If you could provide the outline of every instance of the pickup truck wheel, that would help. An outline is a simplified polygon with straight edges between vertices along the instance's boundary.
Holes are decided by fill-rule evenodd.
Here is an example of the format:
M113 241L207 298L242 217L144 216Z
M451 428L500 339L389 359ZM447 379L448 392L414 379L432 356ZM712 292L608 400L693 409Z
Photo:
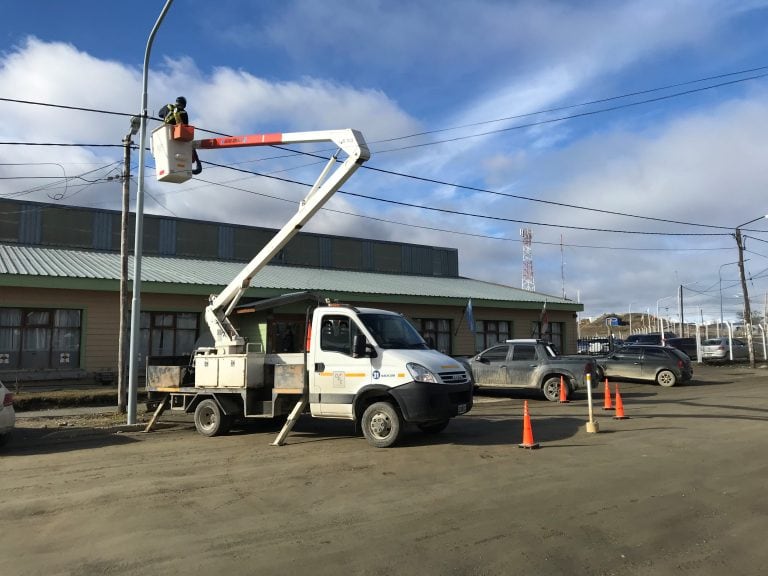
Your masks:
M594 385L605 380L605 374L603 368L598 365L597 367L596 365L595 371L596 377L598 382L593 382Z
M449 419L439 421L419 424L418 423L418 428L422 431L426 433L435 434L441 432L446 428L449 423Z
M200 402L196 408L194 415L194 420L196 429L201 435L209 437L227 434L232 423L232 419L224 414L214 399L205 399Z
M559 402L559 395L560 377L551 377L546 380L542 386L542 390L546 399L552 402Z
M402 428L401 418L395 407L390 402L376 402L369 406L362 415L362 427L363 433L368 442L374 447L383 448L390 447L396 443L399 438Z
M675 374L668 370L662 370L656 375L656 380L658 384L664 387L671 387L675 385L677 380Z

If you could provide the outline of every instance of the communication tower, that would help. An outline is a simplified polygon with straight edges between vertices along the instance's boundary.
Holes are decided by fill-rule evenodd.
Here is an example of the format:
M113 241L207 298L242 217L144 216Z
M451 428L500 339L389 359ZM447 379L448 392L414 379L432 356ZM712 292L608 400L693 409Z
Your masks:
M532 242L532 230L527 228L520 230L520 234L523 239L523 257L522 280L522 290L535 291L535 285L533 267L532 252L531 248Z

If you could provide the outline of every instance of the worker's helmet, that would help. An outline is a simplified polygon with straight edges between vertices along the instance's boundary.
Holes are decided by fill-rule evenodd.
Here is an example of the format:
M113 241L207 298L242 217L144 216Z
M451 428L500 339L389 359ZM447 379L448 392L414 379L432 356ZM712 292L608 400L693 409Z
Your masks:
M182 96L179 96L176 100L176 105L182 108L186 108L186 98Z

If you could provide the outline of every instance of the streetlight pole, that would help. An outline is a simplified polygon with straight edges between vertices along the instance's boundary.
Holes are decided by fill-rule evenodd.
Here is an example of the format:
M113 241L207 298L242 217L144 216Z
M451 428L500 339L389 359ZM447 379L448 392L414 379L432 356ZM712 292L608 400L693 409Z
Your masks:
M127 351L127 329L128 293L127 288L128 270L127 235L128 231L130 184L130 164L132 136L136 135L140 127L140 118L135 116L131 118L131 131L123 138L124 150L124 166L122 196L121 241L120 307L118 353L118 411L121 415L126 413L126 387L128 374L126 369Z
M143 68L141 113L140 118L140 134L138 180L136 207L133 288L129 361L129 379L127 424L136 424L136 415L138 388L138 370L139 366L138 357L140 341L140 304L143 225L144 182L147 121L147 114L148 68L151 49L154 38L173 0L167 0L149 36L146 47Z
M753 348L752 321L751 311L744 268L744 261L743 257L744 245L744 241L741 232L741 228L749 224L768 217L768 214L746 222L736 227L734 236L737 244L738 252L738 258L740 277L744 301L744 323L746 331L750 367L755 369L755 357Z

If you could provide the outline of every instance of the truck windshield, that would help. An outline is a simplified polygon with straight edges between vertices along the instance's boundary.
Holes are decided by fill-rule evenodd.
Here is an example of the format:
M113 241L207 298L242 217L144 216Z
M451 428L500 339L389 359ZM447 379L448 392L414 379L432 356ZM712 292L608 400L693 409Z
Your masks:
M428 346L416 330L404 317L390 314L359 314L360 319L382 349L428 349Z

